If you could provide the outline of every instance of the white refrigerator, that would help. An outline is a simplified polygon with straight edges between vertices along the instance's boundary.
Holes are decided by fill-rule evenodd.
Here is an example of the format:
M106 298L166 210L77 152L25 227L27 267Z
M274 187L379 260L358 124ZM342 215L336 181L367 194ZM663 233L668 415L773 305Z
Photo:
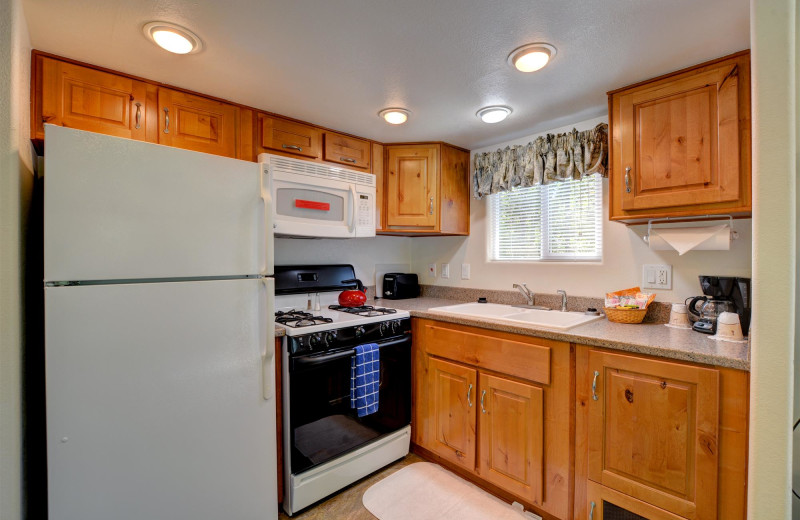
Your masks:
M48 491L49 520L220 519L277 519L277 505L272 230L268 181L259 164L47 125L44 184L45 319Z

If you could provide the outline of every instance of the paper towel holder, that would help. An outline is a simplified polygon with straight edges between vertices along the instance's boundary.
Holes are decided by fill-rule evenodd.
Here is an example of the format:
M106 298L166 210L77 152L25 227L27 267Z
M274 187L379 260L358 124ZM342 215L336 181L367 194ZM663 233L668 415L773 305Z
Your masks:
M731 229L730 234L731 241L732 240L738 239L738 232L733 230L733 216L729 215L706 215L702 216L672 217L667 217L656 219L652 219L648 220L648 227L647 234L642 237L645 243L649 243L651 230L652 230L653 224L686 221L702 221L727 220Z

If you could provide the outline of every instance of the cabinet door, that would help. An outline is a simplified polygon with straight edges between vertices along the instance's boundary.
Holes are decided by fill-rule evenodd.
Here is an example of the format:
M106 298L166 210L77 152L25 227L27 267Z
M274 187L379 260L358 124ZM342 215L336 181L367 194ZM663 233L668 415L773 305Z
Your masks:
M145 140L146 94L146 84L132 79L39 56L36 65L39 69L34 104L40 113L36 115L34 139L44 139L43 123L47 123L115 136L141 140Z
M738 63L727 61L692 74L680 75L674 80L620 94L619 109L621 160L619 171L614 172L618 179L616 185L621 191L623 211L737 201L740 196L739 86L741 70Z
M411 227L434 231L438 231L439 206L438 201L438 177L439 149L437 145L419 145L403 147L388 147L388 153L386 183L387 211L387 226L405 228Z
M645 503L592 482L588 482L587 499L585 506L585 516L578 513L575 520L601 520L605 519L610 520L685 520L680 517Z
M480 455L478 471L482 478L538 505L542 505L543 472L543 390L538 387L486 374L481 372L479 381L480 397L479 429Z
M158 89L158 142L165 145L234 158L238 157L238 143L237 134L239 127L240 110L237 106L165 88Z
M324 160L362 169L369 171L371 162L370 159L371 146L370 142L362 139L355 138L332 132L325 132L324 137L324 145L323 156Z
M257 153L271 153L275 151L296 156L316 159L320 157L322 137L321 132L318 128L308 125L270 116L263 114L259 114L257 123L258 133Z
M717 511L717 469L719 409L719 374L717 370L591 350L589 358L588 384L594 389L589 405L588 446L588 477L598 483L688 519L714 519Z
M433 439L426 439L427 448L446 459L471 471L475 469L476 435L476 402L477 390L476 371L469 367L430 357L427 388L430 401L428 405L433 414Z

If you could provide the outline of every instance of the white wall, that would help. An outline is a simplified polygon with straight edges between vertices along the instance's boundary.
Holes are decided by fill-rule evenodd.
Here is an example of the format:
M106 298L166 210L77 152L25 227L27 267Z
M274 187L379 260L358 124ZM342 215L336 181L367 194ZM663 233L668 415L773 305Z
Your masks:
M754 278L751 353L750 441L748 486L748 517L752 519L789 519L791 510L791 445L795 299L796 241L796 138L795 103L797 94L795 80L797 41L796 0L751 0L751 28L753 163L753 270Z
M673 251L651 251L641 238L646 232L646 225L629 227L608 220L608 182L606 178L604 185L603 261L598 263L537 262L522 263L510 262L488 262L487 257L487 198L471 201L471 233L469 237L413 238L413 270L421 276L421 283L475 288L512 290L512 284L524 282L536 292L551 293L563 288L569 294L579 296L602 297L605 292L640 285L642 281L642 264L669 264L673 266L673 290L656 290L658 301L683 301L687 296L699 294L698 274L751 276L751 224L749 219L735 221L734 228L739 234L730 251L691 251L682 256ZM540 135L570 131L574 127L580 130L590 129L600 122L608 122L607 116L584 121L485 148L471 151L473 155L514 144L526 144ZM427 277L427 266L431 263L450 263L451 277L446 279ZM469 263L471 267L471 280L460 280L461 263Z
M30 44L20 0L0 0L0 518L9 520L22 519L22 422L21 361L24 343L22 334L24 323L22 286L24 277L24 241L27 212L31 199L33 180L29 139L29 112Z
M404 237L388 237L380 236L373 238L364 238L340 240L330 239L290 239L280 238L275 240L275 265L339 263L353 264L358 278L367 286L374 285L375 264L411 264L411 239Z

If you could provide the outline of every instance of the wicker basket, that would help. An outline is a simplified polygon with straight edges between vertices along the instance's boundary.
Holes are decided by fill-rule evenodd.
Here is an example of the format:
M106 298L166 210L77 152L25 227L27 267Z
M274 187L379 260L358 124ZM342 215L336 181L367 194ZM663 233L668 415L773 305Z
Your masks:
M642 322L647 312L647 308L641 309L621 309L610 307L605 307L604 311L609 321L613 322L634 324Z

